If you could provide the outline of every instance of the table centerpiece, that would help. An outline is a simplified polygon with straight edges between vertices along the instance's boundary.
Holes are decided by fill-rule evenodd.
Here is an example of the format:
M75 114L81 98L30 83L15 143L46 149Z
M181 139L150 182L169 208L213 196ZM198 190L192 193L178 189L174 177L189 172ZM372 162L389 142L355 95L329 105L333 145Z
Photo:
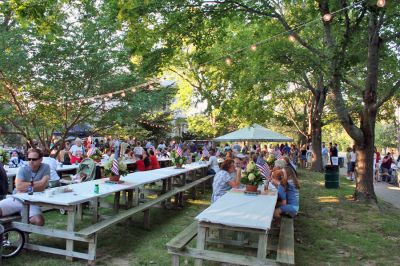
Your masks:
M10 159L10 155L8 151L7 151L2 148L0 148L0 162L4 163L2 164L4 165L8 165Z
M256 193L257 191L258 186L263 182L263 178L255 163L253 161L249 162L245 170L243 172L242 170L242 175L240 181L241 183L246 185L246 190L244 191L249 192Z
M111 155L109 160L104 164L104 171L105 177L109 177L109 180L113 182L118 182L120 178L121 175L126 175L128 174L127 165L124 163L122 158L118 158L118 173L117 175L113 169L114 155L115 154Z
M94 149L90 151L90 153L89 158L96 162L97 163L99 163L101 160L103 155L101 151L97 148L91 148Z
M175 165L175 168L183 168L182 165L186 162L186 158L187 157L183 156L182 152L179 152L179 150L173 150L171 153L171 160L173 165Z

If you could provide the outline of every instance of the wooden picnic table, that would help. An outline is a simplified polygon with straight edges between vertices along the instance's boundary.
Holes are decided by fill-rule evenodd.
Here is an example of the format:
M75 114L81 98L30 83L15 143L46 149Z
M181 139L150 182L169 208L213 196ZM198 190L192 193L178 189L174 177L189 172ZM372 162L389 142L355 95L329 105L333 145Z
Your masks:
M203 259L208 260L213 260L221 262L249 265L260 265L277 264L274 260L266 258L268 239L268 232L271 228L271 224L277 199L277 193L271 191L258 195L245 194L242 190L237 190L233 189L220 198L214 203L195 218L198 222L197 231L197 248L191 250L193 257L197 258L196 265L202 265ZM219 232L225 230L237 232L238 236L244 236L244 233L252 233L257 235L259 243L255 246L257 253L256 257L233 254L232 253L208 250L206 244L208 242L226 244L227 242L219 238L219 233L212 239L209 235L209 231ZM249 243L240 239L228 242L230 245L245 246Z
M184 169L178 169L171 167L143 172L137 172L121 177L122 183L118 184L108 183L108 179L102 179L70 185L72 192L56 194L51 196L49 192L35 192L32 196L25 193L17 194L13 195L17 200L21 200L24 205L21 222L12 222L13 226L25 232L59 238L66 240L66 249L62 249L30 243L27 235L26 248L65 256L69 259L76 258L81 258L93 263L96 257L97 235L100 231L131 216L136 213L148 210L150 207L186 190L210 178L211 176L204 177L191 183L185 184L188 179L186 177L191 173L198 170L204 172L208 165L203 163L186 164ZM66 230L50 228L51 224L47 223L42 227L29 224L29 208L30 204L39 206L65 210L68 212L67 219L67 226ZM120 192L128 191L128 199L125 206L128 210L120 213L116 212L114 216L99 222L99 200L103 197L114 194L118 201L113 205L118 212ZM146 203L140 204L138 191L141 186L158 181L166 181L165 192L157 198ZM76 232L76 221L82 219L82 203L89 202L93 209L92 224L87 227ZM74 251L74 241L86 242L88 245L88 249L87 253ZM182 177L183 183L181 187L173 189L171 179L175 177ZM95 184L99 185L99 194L94 192Z

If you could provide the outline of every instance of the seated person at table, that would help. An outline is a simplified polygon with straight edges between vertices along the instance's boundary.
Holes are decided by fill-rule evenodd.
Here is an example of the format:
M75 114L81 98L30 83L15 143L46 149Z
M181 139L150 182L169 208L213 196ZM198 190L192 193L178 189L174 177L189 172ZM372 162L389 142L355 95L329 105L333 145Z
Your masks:
M189 148L184 148L183 155L184 158L185 156L186 160L186 164L188 164L192 163L192 156Z
M139 171L145 171L152 170L151 166L151 162L148 154L147 151L144 150L142 154L142 156L140 156L140 159L136 161L136 170Z
M102 160L107 161L109 160L111 155L113 154L113 150L110 148L106 149L106 150L102 157Z
M26 165L25 164L25 163L20 157L17 151L13 151L11 154L11 156L9 162L9 167L12 168L16 168L22 166Z
M213 203L219 199L221 197L229 190L234 187L238 187L240 184L241 172L241 168L236 168L235 165L234 160L230 159L228 159L223 162L221 166L221 170L214 176L213 187L213 191L211 201ZM235 173L236 172L235 178L230 175Z
M154 169L159 169L160 167L160 165L156 156L155 155L153 150L151 149L150 148L149 153L150 156L149 156L151 167L154 171Z
M50 173L49 186L51 188L60 186L60 177L57 172L58 163L57 162L53 157L49 156L45 156L44 158L43 156L43 163L49 165L50 169Z
M27 159L29 163L28 165L20 168L16 176L15 182L16 188L16 193L25 193L28 191L28 187L32 186L34 192L39 192L43 191L47 187L50 175L50 167L46 164L42 164L43 152L39 149L33 148L28 151L28 155ZM19 200L15 199L11 196L9 196L0 202L0 216L7 216L22 211L23 205ZM44 225L44 217L43 217L39 206L30 205L29 214L30 223L32 224L41 226Z
M75 140L75 144L71 147L69 151L71 154L71 161L70 159L71 164L80 163L82 160L84 156L85 152L84 147L80 138L76 138Z
M1 161L0 164L0 200L4 199L6 197L8 190L8 179L7 174Z
M210 151L210 155L209 160L208 160L210 164L210 168L209 168L207 173L208 175L213 174L215 174L219 172L220 170L217 157L215 155L215 149L211 149Z
M282 214L288 215L292 217L296 216L298 212L299 208L299 191L300 185L293 168L287 166L282 169L283 176L278 187L278 198L277 207L274 213L274 217L280 218Z

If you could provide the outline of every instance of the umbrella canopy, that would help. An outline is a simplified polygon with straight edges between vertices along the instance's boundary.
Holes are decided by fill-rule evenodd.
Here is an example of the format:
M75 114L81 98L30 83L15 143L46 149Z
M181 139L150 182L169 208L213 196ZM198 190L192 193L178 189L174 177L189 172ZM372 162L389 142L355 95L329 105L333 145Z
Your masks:
M289 142L293 141L293 139L280 134L263 127L257 124L253 124L252 126L244 128L238 130L214 139L214 141L220 142L225 141L258 141L279 142Z

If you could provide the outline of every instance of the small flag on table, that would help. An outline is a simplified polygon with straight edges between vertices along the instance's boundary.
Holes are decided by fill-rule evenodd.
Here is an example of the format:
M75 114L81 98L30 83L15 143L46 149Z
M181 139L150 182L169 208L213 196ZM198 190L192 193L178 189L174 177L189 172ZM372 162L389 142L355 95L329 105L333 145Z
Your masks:
M115 150L114 159L112 165L111 171L116 175L118 176L119 174L119 166L118 159L119 149L119 145L118 140L115 144Z
M278 150L275 155L276 159L278 160L282 158L282 154L281 151Z
M263 177L268 178L270 174L270 170L268 165L265 163L264 159L260 156L257 160L256 165L262 176L265 176Z
M182 149L178 146L176 149L176 154L177 152L178 156L182 156L183 154L183 153Z

